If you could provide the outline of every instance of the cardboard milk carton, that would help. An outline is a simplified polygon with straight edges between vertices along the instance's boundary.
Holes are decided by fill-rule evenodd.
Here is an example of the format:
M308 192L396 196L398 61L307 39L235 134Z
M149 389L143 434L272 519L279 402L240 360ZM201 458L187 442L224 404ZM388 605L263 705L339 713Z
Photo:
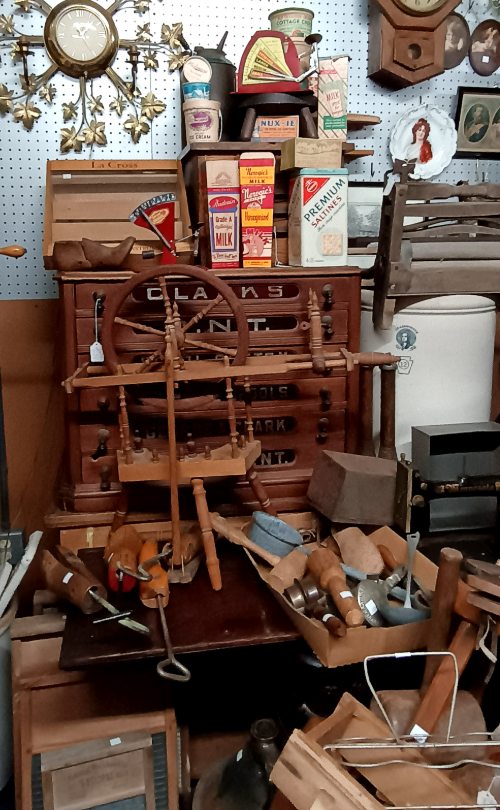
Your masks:
M348 170L343 168L329 170L317 169L302 169L296 179L292 191L289 206L289 227L288 248L290 265L309 267L329 267L345 265L347 261L347 204Z
M272 267L273 211L274 201L275 159L273 154L269 152L246 152L241 154L239 161L240 173L242 224L243 267Z
M318 59L318 138L333 138L346 140L347 132L348 67L349 57L345 55L321 58Z
M238 159L232 160L207 160L206 165L208 210L210 241L210 268L240 267L240 195L238 165Z

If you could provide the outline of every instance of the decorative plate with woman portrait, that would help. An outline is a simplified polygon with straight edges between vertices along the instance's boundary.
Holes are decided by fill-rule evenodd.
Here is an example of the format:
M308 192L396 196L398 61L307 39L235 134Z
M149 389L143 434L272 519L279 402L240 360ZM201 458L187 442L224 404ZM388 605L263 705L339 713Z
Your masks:
M454 122L444 110L430 106L423 106L406 113L399 119L391 133L389 147L393 161L398 160L415 164L410 177L416 179L429 179L438 175L449 165L455 152L457 143L457 135Z
M474 71L479 75L484 76L488 76L494 73L500 65L500 22L493 19L487 19L480 23L472 33L469 51L469 61Z
M444 64L445 70L453 69L460 64L468 53L470 41L470 33L468 25L462 14L452 13L446 19L445 49Z

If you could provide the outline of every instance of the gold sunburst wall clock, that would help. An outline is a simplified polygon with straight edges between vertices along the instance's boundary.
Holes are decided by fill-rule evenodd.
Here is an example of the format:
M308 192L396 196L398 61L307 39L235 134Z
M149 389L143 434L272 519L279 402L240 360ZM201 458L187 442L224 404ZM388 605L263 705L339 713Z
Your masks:
M63 99L60 147L63 153L80 152L85 147L103 146L107 145L105 106L121 120L121 125L135 144L151 130L154 120L166 111L166 105L153 91L153 77L159 69L161 57L165 55L170 72L180 68L191 52L182 34L182 23L163 24L156 42L148 18L151 0L115 0L106 6L94 0L63 0L59 2L44 0L12 0L10 12L0 14L0 51L2 70L8 70L10 61L16 74L13 82L7 77L0 79L0 116L11 116L27 130L32 130L42 113L43 104L53 106L57 93L52 79L59 73L72 82L72 97ZM138 15L134 36L125 38L120 35L121 18L132 12ZM111 84L112 98L107 102L94 91L94 81L107 78ZM33 68L39 49L43 52L45 63L38 74ZM38 25L42 32L34 33L23 31L27 22ZM140 69L146 72L147 91L141 90L139 76ZM120 51L125 58L119 59Z

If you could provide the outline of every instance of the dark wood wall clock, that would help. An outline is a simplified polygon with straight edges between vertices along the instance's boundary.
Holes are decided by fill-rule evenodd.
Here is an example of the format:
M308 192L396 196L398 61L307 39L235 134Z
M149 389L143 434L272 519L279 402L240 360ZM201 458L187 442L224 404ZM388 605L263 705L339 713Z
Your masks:
M444 62L446 23L446 17L459 4L460 0L370 0L369 45L368 76L385 87L400 88L416 84L444 72Z

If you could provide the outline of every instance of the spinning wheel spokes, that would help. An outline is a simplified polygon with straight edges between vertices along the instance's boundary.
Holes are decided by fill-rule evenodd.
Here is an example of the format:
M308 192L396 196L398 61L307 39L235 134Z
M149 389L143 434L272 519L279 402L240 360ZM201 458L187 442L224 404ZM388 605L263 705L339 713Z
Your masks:
M156 346L151 340L150 352L138 369L134 368L135 373L148 370L153 364L164 361L167 334L171 335L173 343L173 353L182 359L185 350L189 360L189 350L197 350L202 353L217 354L230 358L232 362L239 365L245 362L248 352L249 336L247 320L241 303L228 285L217 276L203 268L185 265L174 265L170 267L159 266L135 275L127 282L118 288L106 307L102 327L102 342L107 366L112 372L116 372L121 362L118 352L118 326L159 339ZM159 288L156 300L162 301L165 313L163 330L159 327L158 314L152 325L133 319L130 308L130 300L137 300L136 289L146 286L150 288L152 283ZM183 296L176 300L177 288L174 296L167 286L183 276L201 283L197 289L203 289L204 298L209 297L211 287L217 294L200 308L195 296L190 299ZM220 327L217 323L214 331L204 322L214 309L222 306L224 326ZM122 333L119 337L124 347L127 340L131 343L133 338ZM188 331L198 326L192 338ZM125 348L124 352L130 353L131 349ZM218 326L223 334L217 334ZM211 338L204 340L205 334Z

